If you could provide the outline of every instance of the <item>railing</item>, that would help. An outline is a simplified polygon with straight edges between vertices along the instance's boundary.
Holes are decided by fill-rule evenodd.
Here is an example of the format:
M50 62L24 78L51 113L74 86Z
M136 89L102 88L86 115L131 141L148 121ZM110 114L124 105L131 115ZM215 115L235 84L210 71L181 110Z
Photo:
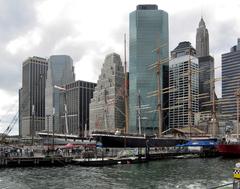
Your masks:
M230 182L232 183L229 183L217 186L209 188L207 189L214 189L221 188L227 186L234 185L234 182Z

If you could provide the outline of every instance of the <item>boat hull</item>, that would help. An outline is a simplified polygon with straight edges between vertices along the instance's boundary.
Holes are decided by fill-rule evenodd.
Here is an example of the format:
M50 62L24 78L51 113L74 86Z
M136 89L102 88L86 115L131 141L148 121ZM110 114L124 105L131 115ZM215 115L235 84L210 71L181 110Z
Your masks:
M93 137L97 140L96 141L101 143L102 147L117 148L125 148L123 147L136 148L155 147L165 147L176 146L177 144L181 144L185 142L186 142L186 140L173 138L152 138L136 137L126 136L106 135L98 135Z
M221 155L225 157L240 157L240 144L219 144L217 147L217 149L220 154Z

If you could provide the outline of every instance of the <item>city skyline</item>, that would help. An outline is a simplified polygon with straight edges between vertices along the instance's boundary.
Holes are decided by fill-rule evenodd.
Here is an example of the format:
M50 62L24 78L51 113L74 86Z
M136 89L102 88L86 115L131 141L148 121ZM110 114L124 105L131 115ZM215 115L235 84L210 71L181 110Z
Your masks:
M169 13L170 32L169 37L170 44L169 51L181 41L190 41L195 47L195 41L196 29L202 15L209 30L210 50L210 54L214 56L216 67L220 65L221 58L221 54L228 51L234 45L236 40L240 35L240 31L237 31L239 24L237 16L240 3L233 0L225 3L224 1L197 1L193 4L188 0L179 2L175 1L132 1L127 3L106 1L102 2L92 1L85 2L65 1L36 1L32 2L26 1L11 1L1 0L0 3L3 13L0 20L1 53L2 61L0 65L1 74L0 85L0 92L1 98L0 105L1 129L5 128L4 124L10 120L17 111L18 91L21 84L21 63L29 57L33 56L48 57L54 54L65 54L70 55L73 59L76 70L76 79L85 80L95 82L99 76L103 57L110 52L115 52L120 54L123 59L123 34L128 32L128 17L129 13L136 9L137 4L157 4L159 8ZM9 116L3 117L6 113L15 103L17 105L10 112ZM220 84L217 84L218 96L221 90ZM220 77L220 73L219 68L216 72L216 77ZM187 21L183 28L182 26ZM225 28L232 28L228 30Z

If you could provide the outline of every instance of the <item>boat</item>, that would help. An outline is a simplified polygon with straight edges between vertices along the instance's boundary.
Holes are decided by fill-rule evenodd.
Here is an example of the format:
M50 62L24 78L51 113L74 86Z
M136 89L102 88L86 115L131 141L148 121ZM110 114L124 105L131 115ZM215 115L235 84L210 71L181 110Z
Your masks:
M177 145L177 147L182 147L187 148L187 149L189 153L198 154L201 156L199 157L214 157L219 156L219 151L218 153L217 147L219 142L217 138L191 138L187 143L183 144Z
M150 136L135 134L118 134L111 132L98 131L94 131L93 133L92 131L92 137L96 140L97 144L97 146L99 146L107 148L122 148L126 147L131 148L141 148L150 147L148 148L155 147L168 147L175 146L178 144L182 144L186 142L187 142L187 140L179 138L165 138L167 137L158 138L155 136Z
M139 158L137 157L128 157L124 158L100 158L82 159L73 159L72 161L75 165L86 166L108 166L122 164L129 164L146 163L147 161L148 160L144 157Z
M232 158L237 157L235 158L240 157L240 142L239 140L235 138L233 138L226 140L227 139L223 139L221 143L217 146L218 152L224 157L234 157Z

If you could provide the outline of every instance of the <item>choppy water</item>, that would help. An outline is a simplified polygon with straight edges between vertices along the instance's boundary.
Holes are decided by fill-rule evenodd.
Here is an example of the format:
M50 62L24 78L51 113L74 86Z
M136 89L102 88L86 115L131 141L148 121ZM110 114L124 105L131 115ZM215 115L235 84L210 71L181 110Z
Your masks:
M60 189L64 188L69 189L77 189L81 188L88 189L96 188L101 189L120 188L118 189L137 188L164 188L179 188L183 189L208 188L222 184L232 182L232 170L235 164L238 160L237 159L233 160L217 158L211 159L186 159L182 160L178 159L172 160L166 160L151 162L142 164L119 165L108 167L89 167L91 168L76 166L57 167L27 168L14 168L0 169L0 189L11 189Z

